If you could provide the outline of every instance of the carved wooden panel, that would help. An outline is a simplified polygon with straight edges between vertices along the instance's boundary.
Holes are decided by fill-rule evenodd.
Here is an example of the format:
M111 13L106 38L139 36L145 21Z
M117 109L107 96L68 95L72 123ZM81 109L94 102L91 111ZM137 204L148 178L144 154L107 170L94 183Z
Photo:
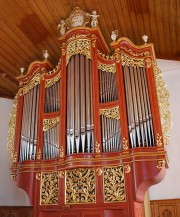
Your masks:
M151 206L152 213L152 217L179 217L180 215L180 199L171 199L167 200L158 200L152 201L150 202Z
M26 217L24 216L29 217L33 217L33 207L22 207L14 206L16 207L8 206L3 206L1 207L0 208L0 216L3 217Z

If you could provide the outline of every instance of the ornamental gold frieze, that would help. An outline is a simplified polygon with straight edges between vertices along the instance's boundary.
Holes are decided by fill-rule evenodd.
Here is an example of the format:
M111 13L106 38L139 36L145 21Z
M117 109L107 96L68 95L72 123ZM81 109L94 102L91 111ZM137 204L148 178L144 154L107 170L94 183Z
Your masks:
M126 46L121 46L121 50L122 50L128 53L133 56L138 57L146 57L150 55L150 52L149 51L137 52L134 51Z
M7 148L9 156L9 160L12 162L14 162L15 159L13 151L15 149L13 148L14 146L15 131L16 127L16 122L17 106L17 95L16 95L13 102L13 107L10 117L8 132L7 144Z
M76 169L66 170L65 175L65 203L68 204L72 204L91 203L95 203L96 201L96 197L95 178L95 169L93 168L78 168Z
M104 109L100 109L100 115L103 115L107 118L112 118L118 120L120 119L119 108L119 106L116 106L116 107Z
M170 108L169 97L169 93L167 89L166 90L166 85L162 77L162 73L156 64L154 67L155 80L156 84L156 89L157 93L158 101L160 112L161 120L163 135L164 140L165 144L168 144L170 137L170 135L169 134L172 126L172 122Z
M47 88L53 85L57 82L59 81L61 76L60 77L60 73L59 72L56 76L50 79L46 79L46 83L45 87Z
M104 202L108 203L113 202L124 202L126 199L125 190L125 186L124 171L123 166L119 166L117 167L108 167L103 169L104 190Z
M52 128L58 123L59 123L59 119L61 118L57 117L56 118L44 119L43 120L43 131L46 131Z
M110 60L114 60L114 55L109 55L105 54L99 50L97 48L97 52L99 55L100 56L105 59Z
M25 95L27 93L37 85L41 84L40 83L41 78L45 75L39 74L35 75L30 81L30 82L23 87L23 95Z
M67 42L69 43L69 42L74 40L77 39L86 39L90 37L90 34L83 34L77 33L79 34L74 34L68 38Z
M45 172L41 173L41 178L40 195L40 204L43 205L57 205L58 203L58 172L54 172L44 173Z
M115 64L105 64L98 62L98 69L102 70L104 72L115 73L116 71L116 69Z
M90 59L91 57L91 41L87 39L78 39L73 41L72 41L68 43L66 50L66 65L68 64L70 59L73 55L80 54L84 55L85 57Z
M132 67L136 66L140 67L144 67L145 63L144 65L144 59L134 58L124 54L121 54L121 59L123 67L124 65L128 66L132 66Z

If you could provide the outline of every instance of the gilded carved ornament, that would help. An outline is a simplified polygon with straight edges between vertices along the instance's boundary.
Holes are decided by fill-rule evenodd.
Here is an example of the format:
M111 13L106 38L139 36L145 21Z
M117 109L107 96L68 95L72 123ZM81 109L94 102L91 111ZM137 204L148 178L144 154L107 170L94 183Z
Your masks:
M78 168L76 169L66 170L66 174L65 179L66 179L65 192L65 203L68 204L73 204L90 203L94 203L96 202L96 198L95 179L95 169L93 168Z
M156 88L158 100L159 107L161 119L162 129L163 133L163 137L165 144L168 144L170 137L170 131L172 126L172 122L170 108L169 97L169 93L167 89L166 90L166 85L164 81L162 76L162 72L160 70L157 65L154 65L154 72L155 76Z
M41 173L37 173L36 176L36 180L39 181L41 180Z
M78 39L73 41L72 41L67 45L66 52L66 65L68 64L70 59L73 55L80 54L84 55L85 57L90 59L91 57L91 41L87 39Z
M39 85L42 78L43 79L44 78L44 74L36 74L30 81L30 82L23 87L23 95L25 95L27 93L37 85Z
M103 53L99 50L97 48L97 54L98 52L99 56L103 57L105 59L110 60L114 60L114 56L112 55L107 55Z
M64 157L64 147L62 145L59 150L59 157L62 158Z
M144 59L142 59L134 58L122 53L121 56L122 63L123 67L124 65L133 67L136 66L140 67L144 67Z
M163 143L162 142L162 136L158 133L157 132L156 139L156 143L158 147L161 147Z
M60 80L60 78L61 76L59 72L56 76L50 79L46 79L46 83L45 87L47 88L53 85Z
M7 144L7 148L9 156L9 159L12 163L15 159L14 158L14 152L13 154L14 148L14 140L15 136L16 122L17 106L17 96L19 95L16 95L13 102L13 107L10 117L8 132Z
M134 51L126 46L121 46L121 50L122 50L128 53L133 56L138 57L146 57L150 55L150 52L149 51L137 52Z
M36 159L39 160L41 159L41 152L42 154L41 149L38 149L36 156Z
M158 163L157 168L160 169L164 168L166 164L166 160L158 160Z
M105 203L114 202L123 202L126 200L125 189L125 184L124 175L123 166L118 166L120 167L113 167L105 168L103 169L104 189L104 201Z
M13 181L16 181L17 177L17 175L16 174L12 174L11 177Z
M100 176L101 176L103 172L102 168L98 167L96 170L97 175Z
M52 128L58 123L59 123L59 119L61 118L57 117L56 118L44 119L43 120L43 131L46 131Z
M124 167L125 174L126 173L130 173L131 169L130 165L128 164L127 163Z
M123 143L122 141L123 147L123 149L126 150L128 149L128 140L125 138L123 138Z
M115 64L105 64L98 62L98 69L99 69L105 72L114 73L116 72L116 69Z
M17 162L17 153L16 151L13 155L13 163Z
M59 178L64 179L65 175L64 171L59 171Z
M58 203L58 172L54 171L56 172L45 173L41 173L41 178L40 195L40 204L43 205L57 205Z
M112 118L118 120L120 119L119 108L119 106L116 106L116 107L105 109L100 109L100 115L103 115L108 118Z
M98 154L100 153L100 145L96 140L95 149L95 153Z

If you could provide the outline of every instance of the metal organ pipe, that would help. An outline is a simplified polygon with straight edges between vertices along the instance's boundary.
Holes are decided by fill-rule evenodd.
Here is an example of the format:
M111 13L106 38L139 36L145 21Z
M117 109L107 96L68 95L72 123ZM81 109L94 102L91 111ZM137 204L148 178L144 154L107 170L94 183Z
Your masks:
M85 153L89 153L93 152L94 142L94 127L93 120L92 97L92 89L91 66L91 60L80 54L75 54L77 55L72 56L67 66L67 131L66 129L67 135L67 154L80 153L80 152Z
M129 133L131 145L132 149L134 147L150 147L155 145L154 143L154 139L152 121L150 104L147 83L145 67L134 66L130 66L124 65L123 67L124 81L125 85L126 101L128 117Z

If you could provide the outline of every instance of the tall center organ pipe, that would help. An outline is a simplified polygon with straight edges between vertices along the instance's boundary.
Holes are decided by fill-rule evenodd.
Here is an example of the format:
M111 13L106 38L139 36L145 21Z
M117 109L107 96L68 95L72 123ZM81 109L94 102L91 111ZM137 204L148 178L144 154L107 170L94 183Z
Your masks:
M124 82L125 84L126 102L128 114L128 117L129 133L131 145L132 148L137 147L150 147L155 145L154 142L154 138L152 120L150 104L148 90L146 75L146 72L144 67L134 66L130 66L125 65L123 66Z
M24 95L23 109L22 120L21 134L20 147L20 156L19 161L30 160L34 160L36 155L37 134L38 111L39 99L39 85L34 86L29 92Z
M80 153L89 153L93 152L94 142L94 125L93 120L92 97L92 89L91 60L80 54L75 54L77 55L72 56L67 66L67 131L66 129L67 135L67 154Z

